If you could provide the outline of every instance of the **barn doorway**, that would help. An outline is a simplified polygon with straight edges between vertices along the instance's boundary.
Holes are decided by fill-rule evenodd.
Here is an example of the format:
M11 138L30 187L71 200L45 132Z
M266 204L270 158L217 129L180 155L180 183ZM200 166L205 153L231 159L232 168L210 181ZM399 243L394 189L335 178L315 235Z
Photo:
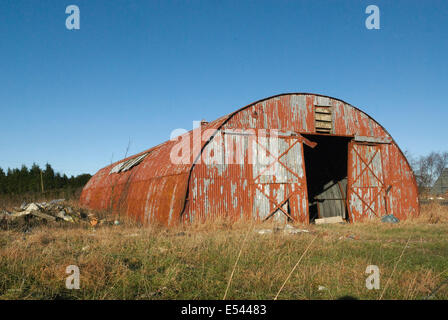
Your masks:
M308 196L309 212L309 222L313 224L316 219L335 217L339 216L344 220L348 220L346 204L347 186L348 146L351 139L350 137L345 137L325 135L309 135L303 134L303 136L317 144L315 148L304 147L304 154Z

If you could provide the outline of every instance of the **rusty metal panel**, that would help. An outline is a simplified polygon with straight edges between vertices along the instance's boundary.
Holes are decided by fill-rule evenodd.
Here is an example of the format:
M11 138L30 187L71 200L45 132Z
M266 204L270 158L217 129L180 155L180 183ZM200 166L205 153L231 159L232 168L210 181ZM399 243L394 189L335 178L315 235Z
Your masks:
M391 144L384 147L387 155L385 158L384 164L386 168L385 172L388 174L387 179L389 191L387 192L388 206L388 212L392 213L400 219L405 219L409 216L417 216L419 213L419 208L418 191L414 175L406 159L395 144Z
M348 189L347 196L349 216L353 222L362 220L366 218L379 217L383 216L387 214L386 205L385 194L387 187L384 175L382 145L363 144L352 141L349 145L348 170Z
M207 145L203 150L202 163L195 165L192 175L188 212L186 213L189 221L202 220L208 217L230 216L236 218L246 217L261 220L272 217L279 220L284 220L287 216L297 221L305 221L307 214L307 205L306 186L301 141L299 137L281 136L275 138L255 135L247 132L231 132L225 130L224 134L218 133L215 137L216 141ZM218 148L223 148L227 154L237 155L228 157L238 163L224 163L217 164L210 160L211 155L222 154Z
M189 221L202 221L207 218L215 217L229 217L233 220L240 218L251 218L250 202L251 194L249 187L249 179L251 178L252 148L252 142L255 136L252 131L240 130L219 131L210 143L204 147L202 154L200 163L195 164L191 177L190 184L190 190L188 201L189 205L184 218ZM219 155L219 163L214 162L216 153Z
M370 137L362 136L355 134L354 141L358 142L375 143L381 143L388 144L392 142L393 141L389 138L377 137Z
M167 200L172 198L181 199L181 195L187 187L188 165L178 165L170 170L162 164L168 166L167 161L161 162L161 158L169 159L169 142L163 146L154 150L138 165L129 170L118 173L109 174L111 168L116 166L116 163L103 169L94 176L84 188L80 200L81 204L90 208L103 211L107 211L119 214L125 214L132 217L141 222L151 221L154 216L155 212L159 212L156 219L163 223L168 223L170 219L170 204ZM173 210L180 209L182 203L173 201Z
M290 130L296 132L314 132L314 119L313 115L314 103L314 96L302 95L283 95L285 96L274 97L254 104L240 110L234 114L229 119L223 126L224 129L246 129L250 128L255 129L276 129L284 131Z
M272 138L260 137L258 146L260 146L257 159L258 160L253 167L253 183L255 191L252 210L258 218L265 219L273 217L279 221L286 221L289 219L295 221L305 221L308 213L308 204L302 141L299 137L289 137L279 136Z
M359 110L345 103L333 100L332 102L334 113L334 120L335 124L334 129L334 134L352 136L354 135L374 137L388 137L388 135L380 125L367 115Z
M250 199L249 184L247 180L235 178L231 179L216 178L210 178L194 175L191 180L191 190L188 201L189 203L188 209L184 215L184 220L191 221L203 221L208 218L213 218L224 217L234 221L241 218L250 218Z

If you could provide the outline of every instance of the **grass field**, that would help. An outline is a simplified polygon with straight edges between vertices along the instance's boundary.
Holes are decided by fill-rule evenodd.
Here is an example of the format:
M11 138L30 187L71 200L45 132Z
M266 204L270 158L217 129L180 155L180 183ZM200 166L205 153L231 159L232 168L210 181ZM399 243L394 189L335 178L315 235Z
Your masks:
M272 225L243 223L230 224L220 221L199 225L182 226L172 229L160 227L141 228L129 223L100 227L95 230L87 226L40 226L25 234L19 231L0 231L0 299L222 299L226 294L226 299L274 299L278 294L278 299L339 299L347 296L359 299L448 299L448 207L424 205L420 217L395 224L387 224L376 221L354 224L298 226L311 232L287 235L282 232L259 234L256 230L276 228ZM70 290L65 287L67 265L77 265L80 270L80 290ZM367 265L378 265L380 272L380 289L366 289Z

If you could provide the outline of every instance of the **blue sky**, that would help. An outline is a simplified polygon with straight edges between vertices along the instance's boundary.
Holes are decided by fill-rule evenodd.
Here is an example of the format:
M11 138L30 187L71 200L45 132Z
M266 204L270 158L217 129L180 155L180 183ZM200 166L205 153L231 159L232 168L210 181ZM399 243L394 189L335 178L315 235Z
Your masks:
M123 158L130 139L129 154L134 154L169 139L171 131L177 128L192 129L192 120L213 120L258 99L285 92L313 92L340 98L364 110L385 127L403 149L419 155L448 149L448 105L446 95L448 91L448 1L419 1L405 0L383 1L310 1L101 1L97 0L43 1L1 0L0 6L0 165L3 169L25 165L51 163L56 171L69 174L92 173L113 161ZM366 6L376 4L380 8L381 30L369 30L365 28ZM80 8L80 30L67 30L65 8L73 3Z

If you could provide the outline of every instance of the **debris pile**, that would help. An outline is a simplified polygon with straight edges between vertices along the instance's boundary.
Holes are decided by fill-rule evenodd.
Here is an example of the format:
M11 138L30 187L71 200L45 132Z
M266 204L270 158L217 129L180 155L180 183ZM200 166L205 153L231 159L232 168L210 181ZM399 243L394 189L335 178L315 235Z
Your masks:
M287 224L283 227L281 227L277 226L272 229L263 229L257 230L255 231L259 234L267 234L283 232L283 233L288 235L304 233L307 233L311 232L309 230L297 228L289 224Z
M53 222L74 223L85 223L94 227L99 224L114 224L118 226L119 222L114 220L110 221L105 219L99 219L92 214L82 209L72 206L63 199L57 199L46 202L23 203L19 208L15 208L12 212L5 210L0 211L0 222L1 226L13 224L27 224L25 225Z
M0 213L0 219L10 221L25 220L27 221L31 219L43 220L47 222L64 221L74 223L88 218L87 214L83 211L79 209L75 209L66 203L64 199L58 199L47 202L33 203L24 203L18 208L16 208L11 212L4 210Z
M400 221L399 219L392 214L388 214L390 215L383 216L381 219L381 222L388 223L399 223Z
M347 222L340 216L335 216L333 217L329 217L325 218L315 219L314 221L316 225L323 224L331 224L338 223L343 224Z

